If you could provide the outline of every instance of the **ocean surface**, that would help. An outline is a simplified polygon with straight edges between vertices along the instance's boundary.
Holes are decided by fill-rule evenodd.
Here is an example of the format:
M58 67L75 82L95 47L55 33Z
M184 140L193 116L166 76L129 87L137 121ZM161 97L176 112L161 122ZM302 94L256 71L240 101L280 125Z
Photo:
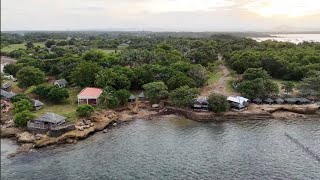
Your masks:
M73 145L63 145L56 147L49 147L25 154L20 154L10 159L6 155L16 147L10 140L1 141L1 180L28 179L54 180L59 179L163 179L253 179L261 180L266 179L320 179L320 163L315 156L320 155L320 120L285 121L275 120L208 123L197 122L177 117L149 120L136 120L111 129L106 134L99 132L92 136ZM286 133L295 138L305 147L315 153L312 155L284 135Z
M300 43L304 41L311 41L320 42L320 34L272 34L270 35L274 37L270 37L252 38L259 42L267 40L272 40L285 42Z

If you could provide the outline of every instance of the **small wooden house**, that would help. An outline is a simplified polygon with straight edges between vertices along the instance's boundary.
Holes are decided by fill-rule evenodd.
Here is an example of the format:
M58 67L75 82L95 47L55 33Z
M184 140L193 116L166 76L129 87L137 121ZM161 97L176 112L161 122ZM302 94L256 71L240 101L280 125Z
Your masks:
M199 98L195 98L193 102L193 108L196 109L201 109L208 110L209 103L207 97L197 97Z
M77 95L78 101L78 105L84 104L97 105L98 105L99 101L99 98L103 91L103 90L99 88L87 87L86 87Z
M138 95L139 100L145 100L145 95L143 91L139 94L139 97Z
M11 85L10 83L5 83L1 86L1 90L2 89L6 91L8 91L10 89Z
M283 104L284 102L285 101L281 98L276 98L275 101L275 103L279 104Z
M263 101L267 104L272 104L276 101L272 100L274 99L268 98Z
M298 98L286 98L284 99L285 103L290 104L296 104L298 100L296 99Z
M9 100L16 95L16 94L12 92L8 92L2 89L1 88L1 93L0 93L2 98Z
M136 101L136 97L132 94L131 94L128 100L130 102L132 102Z
M229 96L227 99L227 100L229 103L231 108L242 109L248 106L249 102L249 99L239 96Z
M60 80L55 80L53 84L61 88L64 87L66 87L68 83L65 79L58 79Z
M310 104L312 102L308 99L304 98L297 98L297 102L296 103L300 105L306 104Z
M31 102L35 110L39 110L43 108L44 104L38 100L32 99L31 98Z
M259 98L254 98L256 99L252 100L253 103L258 104L262 104L263 101Z

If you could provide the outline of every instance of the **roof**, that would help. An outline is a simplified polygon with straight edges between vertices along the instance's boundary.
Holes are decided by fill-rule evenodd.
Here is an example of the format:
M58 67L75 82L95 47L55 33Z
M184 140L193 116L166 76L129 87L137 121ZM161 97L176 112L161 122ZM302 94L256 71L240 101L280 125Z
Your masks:
M284 101L289 102L293 102L294 103L298 101L297 98L285 98Z
M31 100L32 105L36 107L39 106L43 106L44 104L38 100L32 99Z
M1 88L5 89L11 87L11 84L10 83L6 83L2 85Z
M199 97L194 99L194 104L196 102L202 104L208 104L208 102L207 97Z
M298 101L302 103L309 103L311 101L309 99L303 98L297 98L297 102Z
M264 100L265 102L272 103L274 102L274 100L270 98L268 98Z
M283 103L285 101L281 98L278 98L274 100L279 103Z
M1 96L2 96L9 99L15 96L16 94L12 92L8 92L4 90L1 89Z
M248 102L249 100L249 99L239 96L234 96L236 97L230 96L226 99L229 101L241 104L245 103L243 102Z
M144 98L145 96L143 90L139 95L138 97L140 98Z
M129 98L129 99L134 100L132 99L136 99L136 98L132 93Z
M35 119L36 121L47 122L56 124L60 123L64 123L66 118L66 117L50 112L46 112L46 113L39 117Z
M66 85L68 82L64 79L58 79L60 80L55 80L54 82L60 85Z
M103 91L103 90L99 88L87 87L85 88L77 95L83 97L98 98L101 94Z

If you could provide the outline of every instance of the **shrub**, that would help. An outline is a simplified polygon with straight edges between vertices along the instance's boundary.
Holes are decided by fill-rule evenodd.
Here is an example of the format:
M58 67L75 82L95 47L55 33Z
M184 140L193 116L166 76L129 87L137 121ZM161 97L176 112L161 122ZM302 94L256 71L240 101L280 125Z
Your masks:
M208 99L209 106L209 110L219 113L220 112L224 112L228 110L229 110L230 107L226 97L224 95L218 94L211 94Z
M19 87L25 88L33 85L37 85L43 83L45 79L45 73L39 69L32 66L28 66L19 70L16 75L18 80L18 83Z
M199 89L195 88L191 88L188 86L183 86L176 89L171 92L169 97L172 104L179 107L190 107L192 104L194 98L196 98L199 93Z
M120 104L123 105L127 102L128 102L128 100L131 94L130 93L130 92L124 89L117 91L115 93L116 98L118 99Z
M157 82L153 82L143 85L143 87L146 91L146 94L149 99L152 103L155 103L162 99L167 97L169 93L168 94L168 89L166 85L162 82L161 81Z
M24 99L29 100L30 100L30 98L24 94L17 94L16 96L12 97L11 101L14 103L20 101Z
M83 117L87 117L91 116L94 111L94 109L91 105L87 105L88 104L84 105L81 105L77 108L76 113L77 115Z
M21 111L23 112L16 113L14 116L14 122L15 126L21 127L25 127L26 126L28 121L33 119L36 117L29 111Z
M52 87L51 87L49 92L47 96L50 101L55 102L59 102L67 98L69 98L69 93L67 89L61 88L54 86Z
M26 99L23 99L19 101L14 103L14 111L15 115L17 113L19 113L23 111L30 111L34 108L33 107L30 101Z

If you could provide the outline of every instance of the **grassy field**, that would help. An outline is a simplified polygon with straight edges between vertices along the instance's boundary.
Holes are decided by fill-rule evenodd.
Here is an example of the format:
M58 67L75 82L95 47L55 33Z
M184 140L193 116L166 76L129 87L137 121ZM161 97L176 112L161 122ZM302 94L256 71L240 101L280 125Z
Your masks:
M35 112L35 115L38 116L46 112L51 112L64 116L68 118L68 121L74 121L78 118L77 117L75 113L77 108L77 95L80 91L82 89L78 88L68 88L69 93L70 97L62 102L57 104L52 103L42 99L39 100L44 103L44 107L40 110Z
M207 82L208 82L208 85L212 85L216 83L217 81L218 83L218 81L223 75L223 74L220 70L219 72L211 73L210 72L209 78Z
M122 50L116 49L98 49L106 53L110 53L119 52Z
M17 50L21 48L22 49L26 49L26 48L25 44L27 43L24 43L20 44L12 44L1 49L1 52L5 52L8 53L14 50ZM45 47L45 42L37 42L39 43L34 43L35 46Z

